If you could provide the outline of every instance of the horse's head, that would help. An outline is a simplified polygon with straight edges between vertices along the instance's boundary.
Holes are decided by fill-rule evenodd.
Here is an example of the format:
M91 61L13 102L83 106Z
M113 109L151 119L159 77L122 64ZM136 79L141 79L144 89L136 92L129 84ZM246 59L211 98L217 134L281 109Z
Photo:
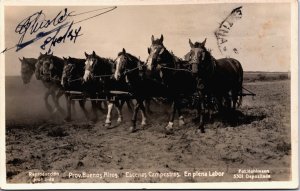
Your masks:
M147 69L148 71L152 71L156 69L157 69L158 63L159 65L162 61L162 57L166 49L163 44L163 35L161 35L160 39L154 39L154 37L152 34L151 41L152 42L150 48L148 48L148 51L149 55L146 62Z
M117 81L118 80L122 77L122 74L126 71L134 68L137 67L137 59L133 56L125 52L127 51L123 48L122 52L120 52L119 51L118 56L115 61L115 68L114 77Z
M24 84L28 84L30 82L31 78L35 71L35 62L31 62L36 60L34 59L35 60L31 59L32 60L23 57L23 59L19 59L21 63L21 76Z
M45 80L50 80L53 72L54 66L53 54L41 54L40 52L40 55L36 64L36 69L37 69L39 73L39 77L42 77L44 81Z
M93 78L94 73L94 69L95 67L98 63L98 57L94 51L90 55L85 52L86 59L85 64L85 72L83 78L84 82L88 82L87 81Z
M189 43L191 48L190 52L187 55L186 60L191 64L192 68L192 72L193 74L197 74L199 70L203 69L205 67L205 63L204 61L207 51L205 47L206 39L201 43L197 42L194 43L194 45L190 39L189 38Z
M64 66L62 75L61 84L64 87L66 87L68 81L72 78L74 71L74 70L76 66L71 62L70 57L68 58L63 57L64 62Z

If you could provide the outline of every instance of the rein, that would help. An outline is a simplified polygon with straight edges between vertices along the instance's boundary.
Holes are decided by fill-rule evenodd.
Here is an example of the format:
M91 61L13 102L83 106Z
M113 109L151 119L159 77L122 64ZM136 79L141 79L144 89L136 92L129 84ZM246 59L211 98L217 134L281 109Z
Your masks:
M69 84L71 82L79 81L82 80L82 77L78 78L72 80L68 80Z
M169 67L161 66L161 68L168 69L169 70L180 71L184 71L192 73L192 71L188 69L178 69Z
M113 75L111 74L109 75L98 75L92 77L94 78L100 78L111 77Z
M122 75L126 75L140 68L138 67L131 69L126 71L122 73Z

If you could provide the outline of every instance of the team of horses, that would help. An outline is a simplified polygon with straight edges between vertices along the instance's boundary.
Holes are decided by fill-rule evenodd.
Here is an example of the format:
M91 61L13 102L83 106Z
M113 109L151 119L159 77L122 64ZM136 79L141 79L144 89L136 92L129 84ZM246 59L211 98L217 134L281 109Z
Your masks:
M121 123L123 119L122 114L122 107L125 102L129 108L132 112L132 124L129 131L133 132L136 131L137 115L141 110L142 118L141 126L147 125L147 111L151 100L155 98L159 98L168 102L172 106L170 117L168 123L165 128L167 132L172 132L175 114L178 114L179 125L184 125L184 119L182 111L184 106L183 101L188 102L191 107L197 110L198 131L204 133L205 131L204 126L206 118L210 119L212 113L215 109L219 112L230 109L235 110L241 103L242 97L243 70L239 61L232 58L215 59L209 50L205 47L206 39L202 42L197 42L193 43L189 39L190 50L183 59L178 58L164 46L163 42L164 38L163 35L156 40L152 34L151 40L151 44L148 50L149 55L145 63L139 58L129 53L124 49L118 53L115 60L98 56L94 51L90 54L85 53L85 59L75 58L70 57L66 58L60 58L51 54L41 54L37 59L31 58L26 58L20 59L22 65L21 70L22 78L24 83L29 83L33 73L47 88L44 99L46 107L51 113L59 112L66 116L65 120L70 121L73 106L75 101L78 100L79 104L87 118L95 122L98 120L97 110L107 108L107 113L105 124L108 127L111 123L111 115L114 105L118 114L117 122ZM67 114L59 103L59 99L63 94L67 99ZM91 101L92 109L92 113L88 112L85 107L85 103L87 99ZM48 99L51 94L54 104L54 108L49 104ZM74 95L78 95L79 99L74 99Z

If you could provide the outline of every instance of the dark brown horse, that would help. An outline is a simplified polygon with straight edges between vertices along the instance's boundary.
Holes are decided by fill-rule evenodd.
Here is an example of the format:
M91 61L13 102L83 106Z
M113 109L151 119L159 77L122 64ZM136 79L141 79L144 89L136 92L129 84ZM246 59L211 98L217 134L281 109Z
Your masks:
M44 85L44 86L48 88L48 90L45 95L45 100L46 106L49 111L49 112L54 113L58 110L61 114L65 115L65 111L62 108L59 103L59 99L64 93L64 91L61 85L61 79L64 65L64 61L60 58L53 55L54 54L49 54L45 53L47 54L40 54L40 55L37 60L35 72L36 77L39 81L40 79ZM53 110L51 106L48 102L48 98L50 94L51 95L53 99L55 106Z
M115 60L115 66L114 79L121 84L123 89L127 89L127 91L131 93L133 97L136 101L133 112L132 119L132 124L129 131L133 132L136 131L136 124L138 111L141 110L142 118L141 126L147 125L146 119L147 120L146 116L145 107L143 102L148 98L152 96L153 90L152 92L154 86L151 88L149 84L151 83L148 80L143 78L143 71L142 62L136 57L126 52L127 51L123 48L122 52L118 53L118 57Z
M173 106L173 111L170 117L168 125L166 127L167 132L173 128L173 123L176 112L178 113L179 119L179 124L183 126L184 122L183 117L181 113L181 103L182 98L189 97L197 93L197 86L195 78L192 75L191 71L178 67L178 60L173 54L169 52L163 44L163 35L161 35L160 39L154 39L154 36L152 35L150 48L148 50L149 56L146 63L147 67L147 75L151 77L151 78L160 82L164 85L167 91L167 95L165 95L171 102Z
M119 116L117 121L119 124L122 120L122 108L124 100L119 101L118 97L114 102L110 91L118 88L114 87L118 85L113 79L113 71L114 63L112 59L105 58L98 56L93 50L93 53L89 55L90 54L85 53L86 57L85 68L83 79L85 86L85 91L87 92L91 99L98 99L99 97L108 100L108 108L107 117L105 122L105 126L110 126L111 122L111 112L114 104L115 105ZM95 101L92 101L92 106L95 117L95 120L97 120L96 108L97 104ZM130 108L129 102L127 102L128 107Z
M237 59L229 58L215 59L211 54L205 47L206 39L202 43L196 42L193 44L190 39L189 42L191 49L186 58L192 66L192 72L198 77L202 80L204 87L204 91L212 96L217 98L218 104L220 110L224 109L224 105L227 108L232 108L234 109L241 104L242 97L241 95L242 91L243 77L243 69L239 61L235 60ZM225 104L223 103L225 99Z
M67 93L69 91L80 92L84 92L85 86L84 88L83 79L85 63L85 59L81 59L69 57L70 58L63 58L64 60L64 67L62 77L61 84L65 91L65 93L67 104L67 115L65 119L66 121L70 121L71 119L71 107L73 104L74 105L74 101L71 100L71 94ZM85 107L85 100L79 100L79 104L85 115L88 120L89 116L87 111ZM75 112L75 107L73 106L74 110Z

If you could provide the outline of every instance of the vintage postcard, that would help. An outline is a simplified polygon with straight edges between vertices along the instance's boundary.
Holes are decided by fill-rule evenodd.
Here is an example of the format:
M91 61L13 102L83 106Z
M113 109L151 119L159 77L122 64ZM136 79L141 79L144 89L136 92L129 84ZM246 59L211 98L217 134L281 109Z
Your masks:
M267 0L259 1L225 0L203 1L198 0L156 1L129 0L119 1L37 1L2 0L0 10L0 37L1 139L1 175L0 188L6 189L103 188L144 189L213 189L236 188L244 189L268 189L298 188L298 4L296 0Z

